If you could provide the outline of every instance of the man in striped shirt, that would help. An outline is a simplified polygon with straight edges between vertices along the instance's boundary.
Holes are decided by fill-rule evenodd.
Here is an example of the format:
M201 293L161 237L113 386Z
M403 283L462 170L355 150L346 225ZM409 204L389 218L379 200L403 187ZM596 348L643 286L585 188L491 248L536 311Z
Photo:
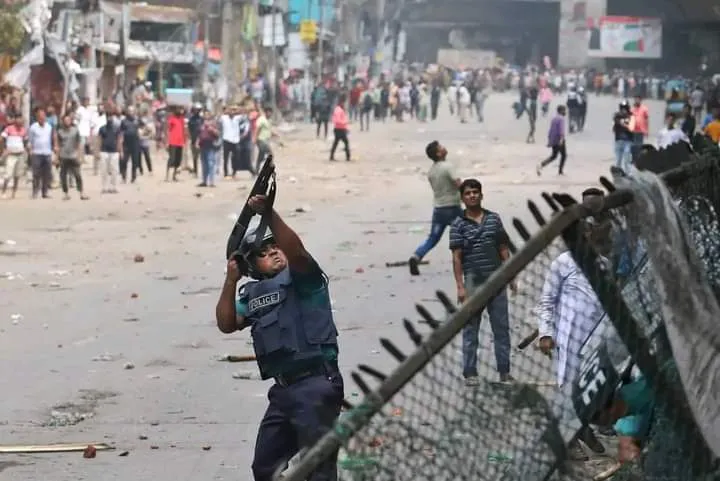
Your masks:
M482 185L477 179L465 179L459 189L465 208L464 215L455 219L450 230L450 247L453 257L453 271L458 293L458 302L463 303L469 294L480 287L509 256L508 237L499 215L482 207ZM501 382L513 381L510 371L510 343L508 301L504 288L487 305L494 341L494 348L497 366ZM463 375L468 386L475 386L479 384L477 361L478 341L481 313L463 328ZM516 291L515 283L510 282L511 293Z

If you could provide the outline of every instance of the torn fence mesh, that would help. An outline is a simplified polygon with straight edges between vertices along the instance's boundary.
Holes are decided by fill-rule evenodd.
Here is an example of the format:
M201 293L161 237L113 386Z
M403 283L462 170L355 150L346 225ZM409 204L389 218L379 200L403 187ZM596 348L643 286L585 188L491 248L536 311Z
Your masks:
M633 190L635 201L627 207L628 219L628 231L634 239L645 239L649 269L659 300L658 306L672 351L675 368L684 388L689 405L705 439L716 456L720 455L720 311L717 294L720 290L720 223L714 206L708 195L712 192L699 192L673 199L668 190L658 177L651 174L640 173L630 179L619 179L618 185Z
M572 359L587 345L600 350L608 377L617 377L628 357L619 340L611 338L601 323L603 313L591 287L573 262L561 241L553 243L525 267L518 279L519 293L507 297L511 324L512 373L517 382L511 385L499 383L492 322L487 314L476 314L479 321L478 383L471 383L463 376L471 348L472 327L466 327L375 416L344 446L339 456L340 478L348 480L519 480L555 478L585 480L614 463L611 459L596 456L587 460L580 459L579 453L568 453L565 448L577 435L594 406L584 405L582 388L573 392L572 380L584 367ZM547 357L533 345L521 351L515 348L520 340L537 327L539 315L552 314L552 305L562 311L553 335L562 349L552 350ZM589 385L590 404L598 403L594 385ZM557 378L564 378L564 389L557 389ZM558 281L564 283L564 291L556 290ZM581 224L572 227L584 231L588 226ZM569 456L577 459L558 463Z
M435 355L413 377L352 435L345 433L346 420L337 423L336 437L344 441L338 460L341 480L538 480L550 479L587 480L614 463L616 438L598 437L608 448L608 456L598 455L576 440L585 423L611 425L640 441L644 454L634 463L625 465L613 480L687 481L720 479L712 451L713 433L700 433L693 415L717 422L717 386L685 365L691 362L716 371L710 351L715 348L718 315L714 324L701 316L717 302L712 288L718 273L718 236L707 230L717 225L716 162L690 166L683 181L669 185L675 201L682 201L680 212L664 193L659 196L648 185L657 186L641 175L635 180L618 180L619 185L641 200L636 204L610 209L589 219L571 207L546 221L533 204L531 210L543 229L532 239L520 221L513 224L527 244L513 255L516 263L532 246L545 245L529 258L518 276L519 293L507 296L512 354L512 373L518 382L510 385L499 383L495 341L502 340L502 329L484 313L474 312L469 322L437 353L426 343L418 349ZM455 314L439 311L434 314L445 322L428 322L429 313L406 325L416 345L453 321ZM544 354L537 348L537 340L524 350L517 349L518 342L542 324L543 315L557 347ZM470 382L463 375L473 352L474 321L478 320L477 380ZM673 287L687 286L703 296L688 312L687 298L665 295ZM618 419L606 416L617 398L634 405ZM677 246L684 255L669 259L666 243L676 244L673 239L693 239ZM345 419L365 415L372 402L344 413ZM678 354L680 340L684 349L701 349L696 356ZM671 239L656 233L654 228L675 230ZM355 380L375 390L372 380L355 375ZM568 196L554 198L564 206L569 205ZM506 264L496 274L499 279L510 267ZM568 212L581 221L567 223ZM693 321L674 325L691 315ZM557 212L560 207L544 197Z

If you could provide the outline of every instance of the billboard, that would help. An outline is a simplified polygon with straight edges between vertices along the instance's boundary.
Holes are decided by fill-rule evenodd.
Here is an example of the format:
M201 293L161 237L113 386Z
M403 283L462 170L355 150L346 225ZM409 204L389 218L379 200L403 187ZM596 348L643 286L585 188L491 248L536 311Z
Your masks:
M604 58L624 58L657 59L662 58L662 23L660 18L648 17L605 16L593 19L587 18L588 48L588 56Z

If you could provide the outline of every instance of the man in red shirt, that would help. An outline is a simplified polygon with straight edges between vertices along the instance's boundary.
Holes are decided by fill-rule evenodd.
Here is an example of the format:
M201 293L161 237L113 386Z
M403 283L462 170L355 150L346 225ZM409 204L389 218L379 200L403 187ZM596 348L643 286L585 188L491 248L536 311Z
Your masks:
M364 90L362 82L358 80L350 91L349 100L349 108L350 120L357 120L359 113L359 104L361 95Z
M5 198L7 187L12 181L12 199L16 194L20 177L23 175L26 162L27 144L28 139L22 116L18 115L13 117L11 112L8 120L12 122L5 128L0 136L2 140L2 156L4 157L5 165L4 172L0 168L0 182L2 182L0 197Z
M183 158L183 151L186 141L186 125L185 121L184 108L176 106L172 115L168 118L167 125L168 160L165 181L168 182L171 169L173 170L172 181L177 182L177 174Z

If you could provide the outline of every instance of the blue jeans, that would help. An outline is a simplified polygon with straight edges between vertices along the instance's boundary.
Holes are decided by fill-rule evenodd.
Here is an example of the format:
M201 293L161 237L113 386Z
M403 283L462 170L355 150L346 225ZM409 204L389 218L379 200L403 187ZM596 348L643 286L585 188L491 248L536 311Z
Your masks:
M631 149L633 162L636 160L640 153L645 140L645 136L641 133L633 133L633 139Z
M200 151L201 156L202 178L202 183L209 185L214 185L215 182L216 166L218 154L218 150L211 148L205 148Z
M626 140L615 140L614 150L616 161L615 166L621 169L626 173L629 173L632 165L632 150L633 142Z
M460 206L447 206L445 207L435 207L433 210L431 231L428 237L423 244L418 247L414 255L419 259L423 259L431 249L435 247L441 239L447 227L451 225L455 218L464 215Z
M507 294L504 289L490 300L487 307L494 344L494 351L498 373L502 375L510 373L510 350L509 315ZM478 375L477 366L477 354L479 346L479 333L482 311L463 328L462 337L463 369L463 374L465 378ZM466 277L465 284L468 296L477 288L482 285Z
M320 375L307 378L286 386L276 384L271 387L268 393L269 405L261 422L256 442L252 469L255 481L271 481L276 470L283 467L299 450L311 446L328 431L332 428L339 415L344 394L342 378L338 372L326 376ZM308 477L308 481L337 481L337 453L329 457Z

